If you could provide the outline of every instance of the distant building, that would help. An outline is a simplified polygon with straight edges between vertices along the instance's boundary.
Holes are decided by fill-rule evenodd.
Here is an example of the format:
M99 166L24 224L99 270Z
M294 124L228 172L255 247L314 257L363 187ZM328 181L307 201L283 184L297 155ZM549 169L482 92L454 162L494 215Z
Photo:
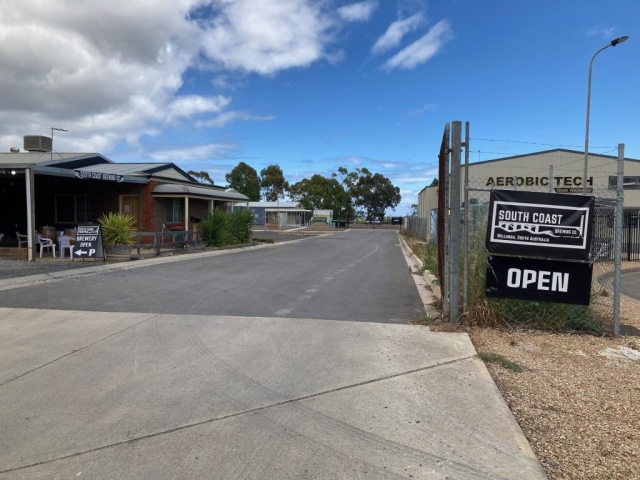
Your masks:
M469 187L483 189L469 192L469 201L470 207L488 202L490 189L518 189L560 193L582 193L582 179L584 172L584 152L562 149L550 150L472 163L469 164ZM617 175L617 156L590 153L588 157L588 165L587 194L614 199ZM640 211L640 160L625 158L624 165L624 213L637 215ZM427 232L434 232L438 198L438 193L440 186L422 188L418 196L418 216L428 222ZM464 164L461 170L461 202L464 195Z
M240 208L252 210L256 219L254 224L259 226L267 223L274 224L280 224L280 226L302 226L307 225L311 216L311 210L304 209L300 203L296 202L239 202L234 205L233 209ZM281 218L278 223L278 214Z

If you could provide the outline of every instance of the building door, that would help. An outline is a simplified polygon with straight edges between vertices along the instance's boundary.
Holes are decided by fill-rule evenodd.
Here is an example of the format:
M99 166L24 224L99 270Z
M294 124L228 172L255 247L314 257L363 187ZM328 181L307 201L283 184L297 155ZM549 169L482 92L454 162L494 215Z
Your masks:
M127 213L133 215L134 223L133 227L137 232L139 229L139 196L121 196L121 213Z

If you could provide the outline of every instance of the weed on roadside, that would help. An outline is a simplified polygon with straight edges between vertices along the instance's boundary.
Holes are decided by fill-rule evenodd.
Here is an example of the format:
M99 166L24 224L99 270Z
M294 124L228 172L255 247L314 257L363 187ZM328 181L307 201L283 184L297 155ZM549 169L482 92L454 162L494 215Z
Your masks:
M520 373L525 370L518 364L509 360L503 356L499 354L483 352L478 351L478 357L486 363L496 363L502 366L507 369L512 371L516 373Z
M254 237L253 236L252 241L262 243L274 244L275 243L273 239L267 239L258 237Z
M426 314L426 315L410 320L409 323L416 325L422 325L429 326L441 321L442 320L440 316L438 315L430 315Z

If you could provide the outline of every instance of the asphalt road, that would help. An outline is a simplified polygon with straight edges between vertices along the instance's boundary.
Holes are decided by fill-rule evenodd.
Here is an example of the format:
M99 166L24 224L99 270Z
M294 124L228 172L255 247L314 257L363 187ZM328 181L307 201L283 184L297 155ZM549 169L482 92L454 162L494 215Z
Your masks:
M0 291L0 306L116 312L173 313L178 314L289 317L400 323L423 316L424 309L402 254L395 231L376 230L343 232L328 236L307 238L293 244L275 245L262 249L129 270L122 270L84 277L72 278L30 287L27 294L17 294L16 290Z
M352 231L257 249L234 251L130 269L118 269L0 291L0 480L65 479L212 479L229 480L501 478L544 479L544 472L466 334L435 333L406 321L424 314L423 306L399 246L396 231Z
M621 279L621 289L622 293L626 295L635 299L640 300L640 271L632 271L630 272L622 272Z

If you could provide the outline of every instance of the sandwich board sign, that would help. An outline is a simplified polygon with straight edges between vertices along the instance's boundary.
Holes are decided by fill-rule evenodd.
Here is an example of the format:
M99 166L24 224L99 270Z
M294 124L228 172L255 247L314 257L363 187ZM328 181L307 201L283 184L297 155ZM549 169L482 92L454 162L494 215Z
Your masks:
M491 194L486 246L490 253L531 257L582 260L587 260L590 252L595 201L594 197L588 196L506 190L493 190Z
M104 258L104 254L103 250L101 232L99 225L91 225L89 226L78 226L77 229L76 243L73 247L73 258Z
M511 257L489 256L485 289L485 293L488 297L511 298L524 300L554 302L582 305L588 305L590 301L592 274L592 264L580 262L572 262Z

